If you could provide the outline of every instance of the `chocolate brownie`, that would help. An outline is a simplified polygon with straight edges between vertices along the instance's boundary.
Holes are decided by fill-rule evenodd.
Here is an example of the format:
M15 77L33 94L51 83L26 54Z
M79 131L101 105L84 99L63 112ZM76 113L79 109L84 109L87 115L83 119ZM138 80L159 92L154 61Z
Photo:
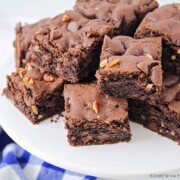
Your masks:
M156 132L161 135L169 138L180 143L180 77L172 75L166 75L163 83L165 87L163 91L159 96L155 96L149 101L133 100L129 100L129 112L130 120L134 121L141 124L145 127L151 130ZM154 100L152 105L152 99Z
M126 99L116 99L107 95L99 94L96 84L66 84L64 90L65 103L66 119L66 128L68 131L68 140L71 145L76 146L85 145L106 144L110 144L119 142L124 141L128 142L131 138L131 136L128 118L128 105Z
M113 25L114 29L114 33L115 31L117 35L134 35L134 33L137 27L141 21L147 13L152 11L158 7L158 3L154 0L78 0L76 1L75 10L77 10L78 11L86 17L90 19L101 19Z
M137 30L135 36L135 38L139 38L152 37L161 36L163 40L163 60L162 62L163 68L166 72L170 72L176 74L180 74L180 22L180 4L174 4L176 3L172 4L169 4L161 7L150 13L146 16L141 24Z
M108 22L99 19L91 20L83 17L81 14L74 11L68 11L63 14L61 14L50 20L48 24L39 30L34 36L31 49L27 61L32 65L36 67L41 69L41 71L52 73L64 77L64 79L73 83L77 82L82 80L90 75L92 77L97 69L99 64L99 58L103 39L106 34L111 34L112 27L106 23Z
M64 110L64 99L62 95L63 91L63 79L51 74L45 74L41 73L38 69L34 68L33 68L29 65L28 65L24 68L20 68L9 76L7 76L7 87L4 91L5 95L11 100L12 100L15 106L34 124L38 123L43 120L47 118Z
M33 24L27 24L23 26L19 23L16 28L16 38L14 42L14 46L16 51L16 66L17 68L21 67L25 67L26 63L27 65L26 61L29 51L29 49L31 45L31 41L34 34L42 27L46 24L48 23L49 19L45 19Z
M101 92L110 95L121 98L128 98L139 99L143 100L152 95L160 92L162 88L162 80L161 57L161 38L146 38L141 40L137 40L130 37L124 36L119 36L112 38L112 39L106 36L104 40L101 57L100 68L97 72L96 76L98 80L98 86Z

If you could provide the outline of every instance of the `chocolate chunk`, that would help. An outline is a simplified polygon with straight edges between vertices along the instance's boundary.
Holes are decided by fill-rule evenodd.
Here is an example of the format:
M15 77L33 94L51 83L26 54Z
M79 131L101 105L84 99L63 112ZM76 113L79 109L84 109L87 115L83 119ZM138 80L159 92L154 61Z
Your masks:
M161 87L162 85L162 70L161 66L158 65L152 68L151 79L154 85L157 86Z
M71 22L70 24L69 22L68 29L68 30L72 32L76 32L78 29L79 28L77 23L75 22Z
M145 100L155 94L160 94L162 87L162 80L161 53L161 47L162 45L161 38L158 37L154 38L146 38L141 40L137 40L127 36L117 36L112 39L106 36L104 40L101 56L100 69L97 71L96 76L98 80L98 85L101 92L110 95L121 98L128 98ZM112 62L112 67L107 65ZM106 64L106 58L108 63L104 66L104 62Z
M145 74L148 74L149 72L149 64L146 62L141 62L137 64L137 67L142 70Z
M104 20L109 23L113 24L113 28L117 35L133 35L135 30L136 29L138 25L147 13L152 11L158 7L158 3L154 0L143 1L131 0L121 1L123 0L90 0L86 1L82 0L76 0L75 10L79 12L84 16L90 19L99 19Z
M96 84L66 84L64 91L65 103L66 119L65 124L68 131L68 140L71 145L76 146L84 145L103 144L107 144L115 143L123 141L129 141L131 137L129 124L128 123L128 113L127 111L128 107L127 100L118 98L117 99L110 96L104 95L99 93Z
M148 13L146 17L145 17L135 33L135 38L139 38L140 39L148 37L155 37L159 36L162 37L163 41L163 54L162 63L163 69L165 72L169 72L172 74L180 74L180 56L178 52L178 48L180 47L180 22L179 24L180 16L180 12L177 7L180 4L176 3L171 3L173 4L169 4L162 6L154 11L150 13Z
M180 90L179 84L177 84L167 89L163 92L162 92L161 96L164 102L169 103L176 99L176 97Z
M174 101L170 103L168 107L169 107L170 110L175 112L179 114L180 114L180 101Z
M42 79L43 75L38 69L34 68L32 69L27 71L23 79L20 76L18 72L15 72L11 74L11 75L7 77L7 87L5 90L5 94L9 99L13 101L14 105L33 123L35 124L40 122L64 110L64 99L62 95L64 82L63 78L58 77L54 78L54 82L46 82ZM24 68L28 69L28 67Z

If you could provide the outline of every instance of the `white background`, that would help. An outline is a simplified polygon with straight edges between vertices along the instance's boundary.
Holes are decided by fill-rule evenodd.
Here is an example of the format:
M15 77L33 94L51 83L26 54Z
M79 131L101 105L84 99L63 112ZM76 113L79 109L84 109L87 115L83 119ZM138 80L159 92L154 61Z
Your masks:
M13 49L12 47L12 43L15 37L15 32L14 28L17 23L20 22L24 23L28 22L29 23L38 21L40 19L48 17L52 17L65 10L71 9L74 4L75 0L63 0L63 7L62 4L62 0L10 0L0 0L0 64L7 58L9 54L11 54Z
M12 43L15 37L15 33L14 29L15 25L19 22L24 22L22 23L29 22L27 23L35 22L42 18L55 16L59 13L65 11L63 10L71 9L74 3L74 0L63 0L63 7L62 4L62 0L28 0L30 1L24 0L0 0L0 64L4 62L8 57L12 56L13 46L12 48ZM167 0L162 0L161 2L165 4L173 1ZM173 2L180 2L180 0L177 0ZM0 69L1 72L3 70L1 69Z

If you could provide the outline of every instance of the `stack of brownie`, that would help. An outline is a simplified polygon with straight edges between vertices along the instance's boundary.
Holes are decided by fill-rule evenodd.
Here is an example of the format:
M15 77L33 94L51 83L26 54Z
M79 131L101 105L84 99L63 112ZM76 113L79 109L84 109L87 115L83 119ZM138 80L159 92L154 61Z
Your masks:
M131 132L129 124L129 120L142 124L149 129L180 143L180 39L180 4L171 4L158 8L158 3L154 0L77 0L73 10L67 11L52 18L45 19L33 24L23 26L19 24L16 29L16 39L14 43L16 50L16 71L7 77L7 87L4 91L5 95L9 98L22 113L35 124L40 122L45 119L61 112L65 109L65 126L68 132L68 140L70 144L74 146L100 144L108 144L127 141L131 140Z

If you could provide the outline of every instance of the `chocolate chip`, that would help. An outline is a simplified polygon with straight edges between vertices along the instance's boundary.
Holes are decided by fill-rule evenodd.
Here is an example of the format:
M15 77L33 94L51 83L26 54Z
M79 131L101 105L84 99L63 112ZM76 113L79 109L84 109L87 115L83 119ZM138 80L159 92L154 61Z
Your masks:
M154 85L159 86L163 85L162 84L162 70L160 65L158 65L152 68L152 70L151 79Z
M141 62L137 64L137 67L146 74L150 73L149 72L149 70L148 66L149 68L148 63L144 62Z
M170 110L175 112L179 114L180 114L180 101L174 101L170 103L168 107L169 107Z
M62 34L61 33L58 29L54 29L56 30L52 30L50 34L50 41L51 41L61 38Z
M178 94L180 89L179 88L178 84L176 85L175 85L170 88L169 88L161 94L161 98L165 103L169 103L175 100L176 98L177 100L177 94Z
M76 32L78 29L79 28L77 23L75 22L71 22L70 24L69 22L68 29L68 30L72 32Z

